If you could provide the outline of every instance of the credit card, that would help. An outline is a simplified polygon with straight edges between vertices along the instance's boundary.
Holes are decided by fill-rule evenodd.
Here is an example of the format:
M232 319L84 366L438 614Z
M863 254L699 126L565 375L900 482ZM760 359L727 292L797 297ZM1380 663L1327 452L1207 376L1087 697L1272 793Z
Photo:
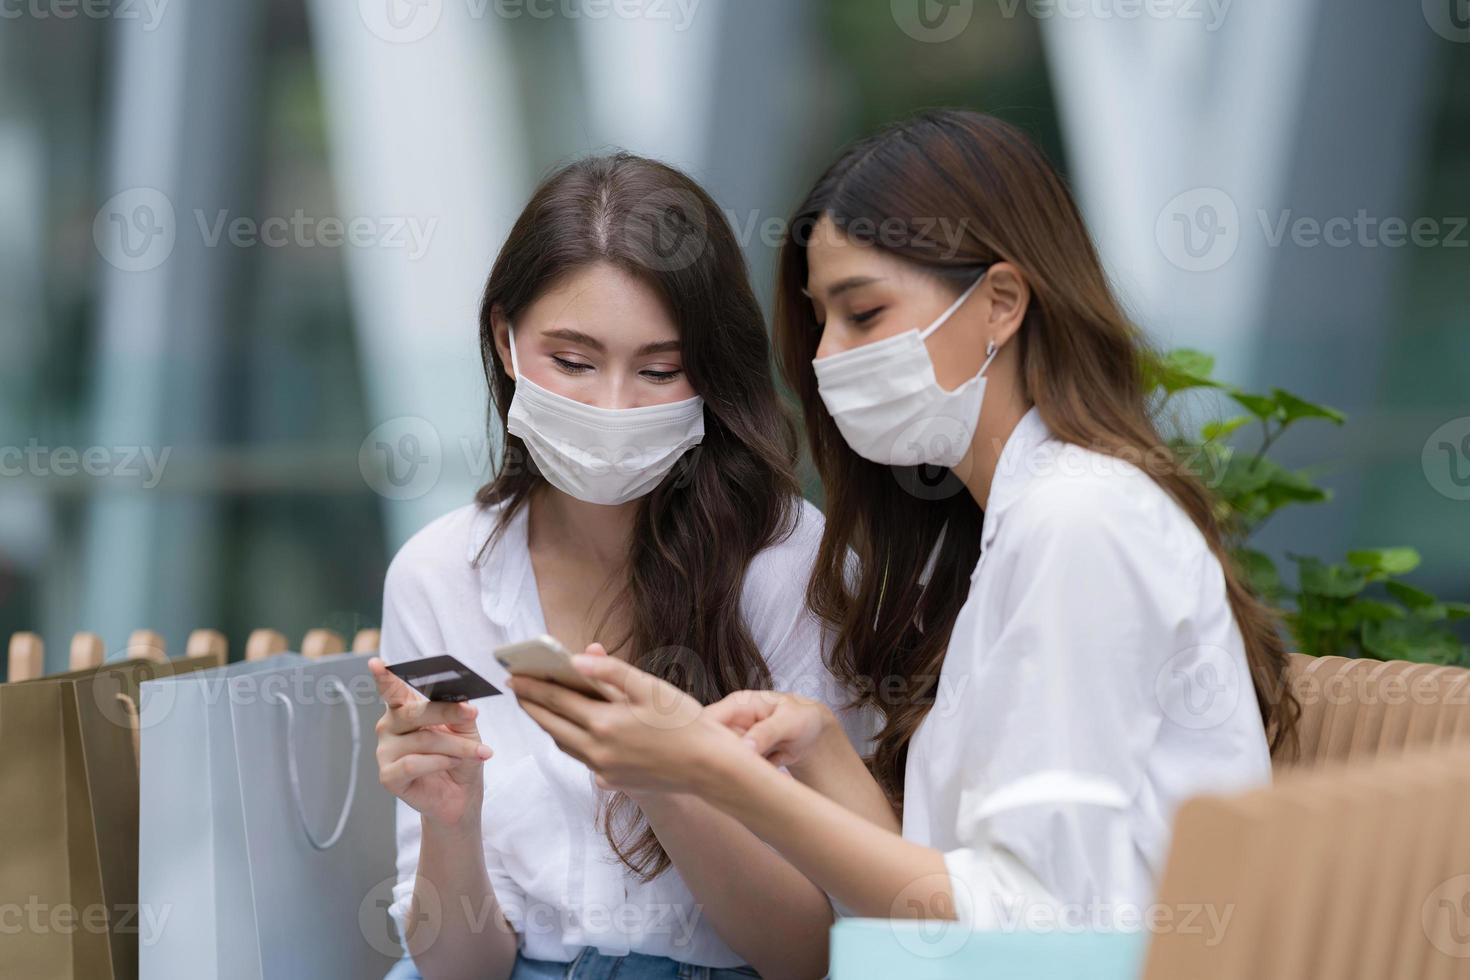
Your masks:
M440 655L387 665L387 669L433 701L448 702L459 702L503 694L500 690L451 655Z

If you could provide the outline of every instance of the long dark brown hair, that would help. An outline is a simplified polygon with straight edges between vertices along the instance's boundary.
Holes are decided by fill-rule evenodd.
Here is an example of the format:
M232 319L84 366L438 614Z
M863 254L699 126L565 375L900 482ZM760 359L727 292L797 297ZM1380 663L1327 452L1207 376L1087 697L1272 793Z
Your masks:
M807 280L807 244L814 226L825 216L852 238L886 250L953 284L955 294L993 262L1011 262L1025 274L1032 296L1018 336L1022 390L1056 438L1126 460L1173 458L1155 423L1145 369L1153 356L1114 298L1081 216L1061 177L1023 132L993 117L963 110L933 110L903 121L853 145L822 175L789 226L779 261L775 321L784 375L801 400L812 456L827 495L825 532L808 591L809 604L837 630L832 667L885 719L870 765L894 801L900 801L908 743L930 707L952 626L967 596L970 575L979 557L983 511L952 474L930 467L892 468L866 461L848 448L820 400L811 364L822 333L803 288ZM1229 602L1242 635L1257 697L1275 751L1292 742L1300 708L1285 686L1287 659L1275 614L1253 594L1227 552L1210 490L1183 465L1144 468L1195 523L1223 568ZM849 568L849 548L861 564L855 578Z
M800 492L795 475L796 431L775 390L765 323L734 235L712 199L688 176L657 161L622 153L581 159L559 170L539 186L512 229L488 277L479 310L482 365L491 395L489 425L504 437L505 453L494 477L475 496L481 506L502 505L496 535L545 483L519 438L506 433L506 418L516 387L503 370L494 334L494 313L512 319L563 276L603 262L643 281L665 302L680 332L683 369L705 406L705 436L659 485L639 501L624 578L612 601L628 625L626 634L604 640L610 652L625 650L632 665L674 684L707 704L741 688L770 686L770 671L741 618L740 599L747 566L758 552L791 532ZM668 855L627 798L617 793L603 812L604 833L623 863L646 879L669 867Z

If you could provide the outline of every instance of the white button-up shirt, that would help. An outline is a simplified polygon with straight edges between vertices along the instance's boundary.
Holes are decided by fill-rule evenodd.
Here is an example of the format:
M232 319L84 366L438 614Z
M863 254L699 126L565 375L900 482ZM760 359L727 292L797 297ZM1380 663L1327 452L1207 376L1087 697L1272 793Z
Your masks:
M412 537L391 563L385 583L381 654L388 663L449 653L506 692L477 702L480 733L495 755L485 764L484 849L491 884L504 915L523 937L523 954L536 960L569 961L586 945L612 956L639 953L710 967L739 966L743 961L715 934L675 867L645 884L613 855L598 821L599 792L583 764L561 752L504 687L506 672L492 657L494 649L547 631L527 545L527 510L523 507L477 566L474 562L491 533L499 512L469 505L443 516ZM747 570L740 604L745 625L772 672L775 690L793 691L827 702L857 737L859 713L845 710L847 695L823 664L827 633L805 606L805 593L822 528L821 512L802 501L798 525L789 537L757 554ZM398 878L390 911L402 932L414 888L421 834L420 814L398 801Z
M1058 921L1092 927L1137 928L1136 914L1147 910L1165 858L1172 816L1183 799L1202 792L1226 792L1266 783L1271 774L1268 748L1238 628L1227 601L1221 566L1190 519L1149 476L1131 464L1055 440L1034 407L1025 415L1003 448L984 517L981 555L953 630L933 706L911 741L905 780L904 836L944 852L961 917L982 928L1020 928Z

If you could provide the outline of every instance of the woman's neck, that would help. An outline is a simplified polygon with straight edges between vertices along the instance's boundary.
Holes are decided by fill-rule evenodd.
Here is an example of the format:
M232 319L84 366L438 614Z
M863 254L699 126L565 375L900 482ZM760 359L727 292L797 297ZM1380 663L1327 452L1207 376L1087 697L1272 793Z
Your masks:
M960 478L982 510L986 508L1002 452L1012 433L1031 406L1031 402L1021 393L1019 385L1010 382L1007 373L1001 373L989 382L985 392L978 426L966 456L951 470Z
M607 567L618 567L626 562L639 500L616 505L591 504L577 499L549 485L544 485L532 494L529 504L528 546L534 550L549 548L566 555L575 555L592 564Z

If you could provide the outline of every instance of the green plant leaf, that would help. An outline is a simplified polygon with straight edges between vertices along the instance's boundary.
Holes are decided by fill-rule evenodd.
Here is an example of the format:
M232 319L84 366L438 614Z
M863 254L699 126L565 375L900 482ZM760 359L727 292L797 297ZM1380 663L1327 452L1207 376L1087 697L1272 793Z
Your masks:
M1291 555L1292 559L1297 562L1299 569L1299 583L1301 591L1312 595L1330 598L1346 598L1357 595L1367 584L1367 575L1360 570L1343 565L1326 564L1312 557Z
M1287 470L1271 463L1270 478L1262 489L1273 510L1288 503L1309 503L1322 502L1330 498L1328 491L1318 487L1303 473Z
M1150 388L1158 387L1171 395L1179 391L1195 388L1217 388L1221 385L1210 377L1214 366L1214 357L1195 350L1181 348L1167 352L1164 356L1146 367L1145 378L1146 385Z
M1435 604L1435 598L1432 594L1403 582L1390 581L1385 583L1385 587L1388 593L1411 610L1426 608Z
M1231 389L1229 393L1231 398L1252 414L1255 418L1267 421L1280 419L1284 417L1284 413L1273 398L1269 396L1251 394L1238 389Z
M1407 615L1403 608L1397 605L1370 598L1358 598L1347 605L1345 612L1352 625L1360 625L1371 622L1378 622L1394 619L1404 619Z
M1281 581L1279 572L1271 558L1263 552L1246 548L1242 548L1235 551L1236 562L1248 584L1256 594L1269 599L1279 595L1281 591Z
M1226 420L1217 420L1206 423L1201 430L1201 438L1207 442L1225 438L1245 425L1257 420L1253 415L1242 415Z
M1386 620L1365 623L1361 631L1364 648L1381 659L1393 659L1438 664L1458 664L1464 655L1463 647L1453 633L1444 627L1411 617L1399 620Z
M1335 409L1307 401L1277 387L1272 393L1274 401L1281 411L1283 420L1288 422L1304 418L1320 418L1329 420L1338 425L1346 423L1346 415Z
M1456 621L1470 618L1470 603L1448 601L1443 603L1446 613L1447 618L1451 621Z
M1421 558L1416 549L1403 548L1366 549L1350 551L1347 555L1347 561L1354 566L1365 570L1372 574L1399 576L1412 571L1420 564Z

